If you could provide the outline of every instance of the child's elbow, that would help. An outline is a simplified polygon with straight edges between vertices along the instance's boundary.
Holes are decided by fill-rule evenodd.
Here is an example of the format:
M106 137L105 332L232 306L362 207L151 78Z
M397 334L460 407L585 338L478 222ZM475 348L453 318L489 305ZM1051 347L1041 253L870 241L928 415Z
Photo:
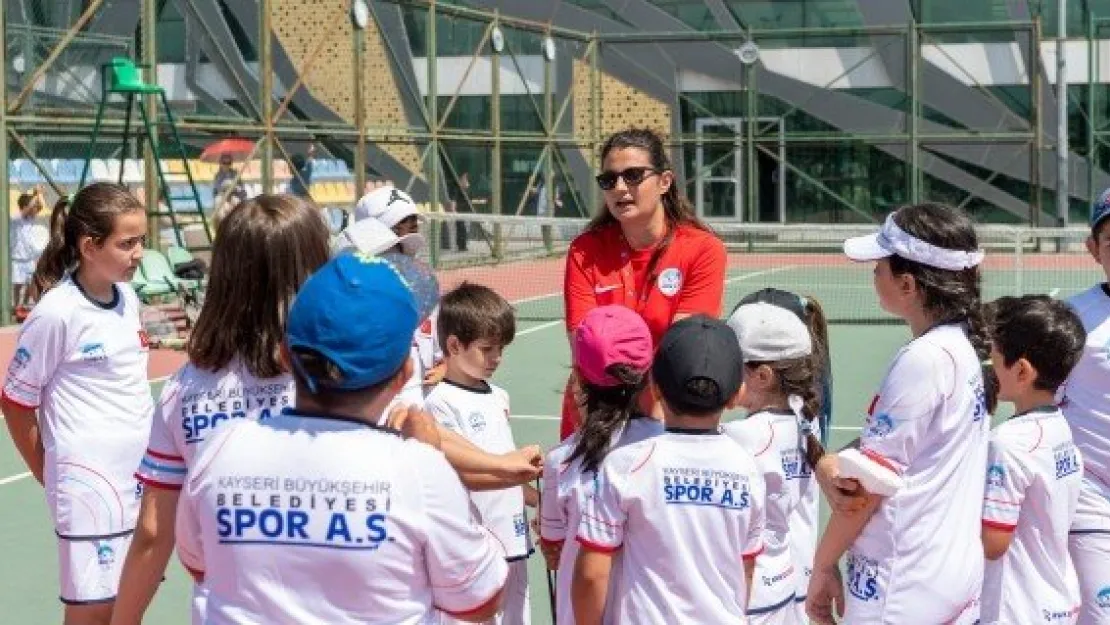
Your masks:
M994 561L1001 559L1006 553L1008 549L1008 545L999 546L995 545L984 545L984 553L987 560Z
M984 550L984 554L987 560L995 561L1003 557L1008 550L1013 534L1007 531L984 528L981 535Z

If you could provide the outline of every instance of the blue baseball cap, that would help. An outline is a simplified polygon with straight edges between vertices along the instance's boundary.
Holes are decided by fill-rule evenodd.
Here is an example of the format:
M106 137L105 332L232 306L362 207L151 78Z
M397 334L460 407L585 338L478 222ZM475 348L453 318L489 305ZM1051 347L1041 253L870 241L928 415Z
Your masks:
M1093 230L1097 228L1101 222L1110 217L1110 187L1102 192L1092 207L1090 219L1090 226Z
M417 304L410 289L397 269L386 260L359 253L343 253L332 259L309 278L298 293L290 309L286 333L293 367L312 393L322 386L337 390L358 390L380 383L396 373L410 355L413 334L419 323ZM296 352L298 348L313 350L332 363L341 373L341 382L325 382L311 377L304 369Z

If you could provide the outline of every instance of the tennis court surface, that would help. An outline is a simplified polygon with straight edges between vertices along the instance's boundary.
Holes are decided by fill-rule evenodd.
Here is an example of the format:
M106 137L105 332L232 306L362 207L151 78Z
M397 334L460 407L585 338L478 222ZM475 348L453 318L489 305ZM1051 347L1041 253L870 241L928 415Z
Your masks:
M830 230L824 243L813 244L823 233L805 233L809 241L774 239L762 231L724 231L730 249L725 308L727 314L746 293L771 285L821 299L829 316L834 382L833 428L829 447L836 449L858 435L865 411L895 350L909 338L909 330L878 309L871 287L871 266L846 263L830 240L843 239L844 233ZM518 446L534 442L547 449L556 444L561 394L569 368L569 354L562 318L562 256L509 261L513 254L528 248L532 257L543 243L539 226L518 226L509 219L495 227L488 221L481 231L501 233L486 252L472 252L472 257L441 257L440 279L445 289L466 279L493 287L518 307L518 333L493 381L508 390L512 401L513 429ZM41 488L27 473L5 430L0 437L0 604L4 608L2 623L47 623L60 621L54 539ZM1003 236L989 249L985 270L986 299L1018 293L1049 293L1064 298L1088 287L1100 278L1097 268L1081 249L1084 232L1072 231L1067 241L1056 241L1050 254L1041 240L1014 246ZM167 625L188 624L189 580L174 560L146 621ZM542 559L537 553L530 562L533 622L542 625L551 622ZM180 365L182 354L159 352L152 355L151 375L152 391L158 393L162 378ZM14 330L0 330L0 368L6 368L14 348ZM564 232L555 231L556 248L577 232L564 226ZM481 255L499 247L504 261L496 264Z

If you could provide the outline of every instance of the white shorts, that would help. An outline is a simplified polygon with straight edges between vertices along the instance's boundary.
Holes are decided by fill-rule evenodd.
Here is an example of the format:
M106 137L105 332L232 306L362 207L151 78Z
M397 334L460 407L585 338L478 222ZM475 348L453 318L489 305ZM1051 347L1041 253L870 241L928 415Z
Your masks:
M29 283L34 273L36 261L17 260L13 260L11 266L12 284L21 286Z
M192 625L201 625L205 622L206 608L208 597L208 591L203 585L194 583L191 604L191 609Z
M1086 477L1081 482L1078 502L1071 528L1072 531L1110 531L1110 493L1093 480Z
M502 611L492 619L486 621L481 625L531 625L531 609L529 597L528 570L528 558L522 558L508 563L509 570L504 589ZM463 622L441 612L441 624L446 625L463 625Z
M62 602L69 604L107 602L116 596L123 561L126 556L137 519L141 494L134 478L112 482L99 471L81 464L70 462L47 463L45 476L47 501L59 543L59 562Z
M975 587L972 598L955 603L951 597L938 597L938 587L943 588L944 580L938 580L938 586L907 587L904 583L895 596L887 596L891 580L889 564L869 559L849 552L848 574L845 578L845 615L841 623L876 625L903 625L905 614L919 615L921 623L944 623L948 625L972 625L979 622L980 614L979 595L982 589Z
M58 539L59 566L61 587L60 598L63 603L69 605L80 605L112 602L117 594L123 563L131 543L133 532L129 531L123 535L100 538Z
M1081 603L1078 625L1110 625L1110 532L1091 531L1093 532L1073 532L1069 537L1069 549L1079 580Z

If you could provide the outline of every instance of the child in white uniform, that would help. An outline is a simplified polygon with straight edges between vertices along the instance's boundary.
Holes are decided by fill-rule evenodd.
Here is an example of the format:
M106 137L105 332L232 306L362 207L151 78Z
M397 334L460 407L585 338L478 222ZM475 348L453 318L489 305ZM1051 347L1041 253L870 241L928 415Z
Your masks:
M812 552L804 543L813 539L810 527L797 521L808 519L808 514L798 509L804 505L802 488L812 481L812 468L824 453L816 431L820 409L820 371L823 357L815 354L811 332L796 315L781 307L766 303L740 304L727 321L736 335L745 361L744 378L738 404L749 412L744 421L734 421L723 426L724 432L738 442L754 457L767 485L767 521L764 536L765 549L757 558L751 599L747 612L750 622L759 625L788 625L805 622L804 605L796 601L798 582L812 566L812 560L799 562L799 553Z
M1076 444L1084 458L1084 469L1080 497L1070 537L1070 550L1078 575L1082 599L1079 625L1110 625L1110 494L1110 346L1110 283L1104 281L1069 299L1083 323L1087 335L1086 348L1064 387L1061 408L1071 428ZM1106 279L1110 281L1110 188L1102 193L1092 210L1091 221L1092 232L1087 241L1087 249L1099 264Z
M17 200L19 216L11 222L10 239L11 274L13 290L12 304L18 309L31 303L32 299L31 283L37 261L45 249L50 236L47 227L39 221L39 215L44 206L44 201L41 189L37 188L32 192L21 194Z
M1013 402L1016 414L992 431L982 517L984 550L987 558L982 599L982 623L1003 625L1070 624L1077 620L1080 600L1077 577L1068 550L1068 535L1075 516L1082 477L1082 458L1073 441L1070 429L1055 402L1055 394L1081 356L1086 336L1080 320L1067 305L1044 295L1019 298L1005 297L991 304L992 363L1000 382L999 399Z
M983 564L979 529L984 483L976 478L986 464L990 416L996 402L996 384L984 364L990 352L981 303L979 264L983 258L971 220L961 212L934 203L903 207L888 217L879 233L845 241L845 253L855 261L876 261L874 284L881 307L907 321L914 339L898 352L874 400L859 442L865 468L895 485L886 497L868 494L862 510L850 515L835 509L817 549L806 612L818 623L832 622L833 604L846 605L846 622L875 624L936 623L970 624L978 620ZM840 475L837 456L827 455L819 462L817 474L824 488ZM848 578L843 588L837 563L848 551Z
M744 622L756 556L762 551L766 501L763 479L749 453L720 431L720 414L736 398L743 372L742 357L734 335L723 322L700 315L677 321L662 338L652 368L652 387L663 408L666 430L663 434L611 451L602 463L595 496L586 500L577 535L581 548L576 560L572 585L572 601L577 625L595 625L602 622L648 624ZM622 567L613 572L613 557L619 549Z
M145 485L139 524L124 566L120 594L112 621L113 625L139 625L162 579L174 545L174 528L181 489L197 456L218 431L238 419L267 420L294 404L294 382L279 354L289 307L303 282L329 259L328 232L316 209L296 196L262 195L241 203L220 223L220 236L215 240L206 299L187 347L190 360L163 387L145 453L136 475ZM194 588L193 624L203 623L205 592L199 583Z
M403 255L413 258L413 263L425 246L425 239L419 232L420 225L417 208L411 197L404 191L390 185L377 188L364 195L356 204L354 211L355 222L349 229L356 241L363 241L358 246L361 251L377 255ZM435 308L431 313L423 318L414 336L412 355L414 362L414 374L398 398L399 402L422 405L429 388L425 381L430 373L435 383L441 378L443 353L440 348L436 330L437 312ZM366 243L370 238L383 243L388 239L379 232L358 232L368 222L382 227L393 236L388 246L380 249L367 249Z
M503 350L512 340L515 333L515 321L511 307L500 295L483 286L465 283L443 296L440 303L439 323L440 343L445 355L446 369L445 377L426 398L425 405L441 426L461 436L480 449L491 454L511 453L515 446L509 421L510 411L509 397L504 390L489 383L500 362ZM530 623L531 608L529 600L527 560L533 551L525 511L525 488L517 486L485 491L471 490L470 499L480 523L501 541L511 571L506 585L504 611L491 622L507 625Z
M46 292L23 325L4 386L2 405L6 424L18 451L36 479L43 484L58 543L61 591L65 624L107 624L117 592L121 566L135 527L140 491L132 472L142 456L154 409L147 378L149 342L140 322L140 302L129 284L141 260L146 236L146 214L143 205L122 186L98 182L79 191L67 209L67 202L57 204L51 221L58 226L38 266L35 282Z
M550 570L558 571L555 606L555 622L559 625L573 625L575 621L571 601L571 583L579 545L573 538L580 524L585 501L596 495L596 475L602 460L613 450L661 434L663 423L637 413L636 398L645 385L652 358L652 338L647 325L637 313L624 306L601 306L590 311L575 331L573 341L574 365L579 386L576 396L585 413L580 430L547 454L544 465L543 489L539 508L541 547Z
M818 400L820 405L818 420L810 423L822 447L826 444L832 409L832 384L831 361L827 320L821 304L814 298L774 288L765 288L748 295L741 300L740 305L762 302L772 304L790 312L803 322L810 333L816 377L819 382ZM812 464L799 467L802 474L795 482L799 497L799 501L792 514L789 523L797 580L795 600L800 621L806 622L805 605L820 528L820 486L812 475Z
M297 387L295 409L264 421L239 419L217 431L199 455L183 489L178 521L178 550L183 563L203 577L209 594L206 623L217 625L268 623L391 624L413 625L434 622L437 610L471 620L486 618L498 610L507 569L500 544L469 519L465 490L440 451L425 443L401 440L396 431L376 425L377 417L410 375L409 346L418 321L417 305L395 269L385 261L365 255L343 254L332 260L306 281L289 311L285 344ZM412 414L405 427L422 418L434 444L436 431L429 417Z

